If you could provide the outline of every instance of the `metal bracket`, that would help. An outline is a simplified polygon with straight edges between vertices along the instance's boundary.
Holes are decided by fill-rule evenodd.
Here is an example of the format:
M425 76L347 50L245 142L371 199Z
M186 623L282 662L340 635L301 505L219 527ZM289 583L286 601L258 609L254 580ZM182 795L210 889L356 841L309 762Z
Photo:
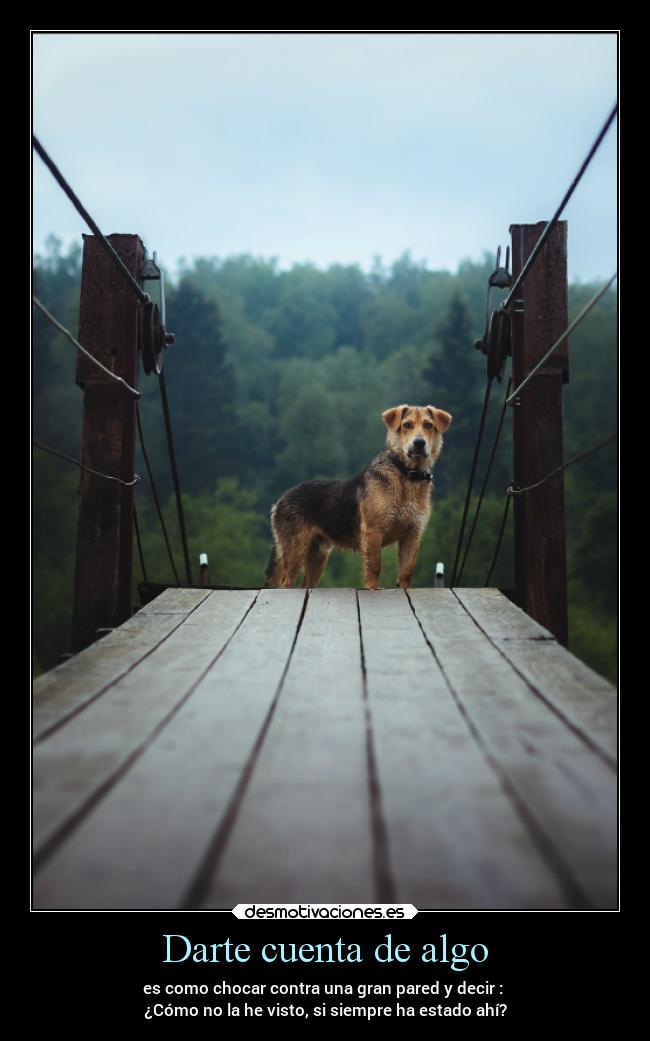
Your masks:
M167 332L165 326L165 298L164 275L157 263L157 254L154 250L152 259L146 256L140 274L140 278L149 297L148 302L141 307L138 313L138 347L141 352L144 370L147 375L154 371L159 375L163 369L163 350L175 342L175 334ZM158 297L158 302L152 298Z
M498 246L497 250L495 270L490 276L488 283L489 287L508 288L512 285L512 276L509 271L510 261L510 246L506 246L506 258L504 267L500 267L501 251L501 246Z
M488 379L496 378L501 383L504 373L506 360L511 354L511 316L504 308L500 307L493 311L490 316L487 329L483 338L475 341L475 348L481 350L483 354L487 356L487 371Z
M488 379L496 378L500 383L503 377L506 359L511 353L510 317L501 306L490 313L490 293L493 288L506 289L512 284L512 276L509 271L510 261L510 246L506 247L505 265L501 267L501 245L497 248L495 269L489 277L486 304L486 327L484 336L474 342L475 349L480 350L487 358Z

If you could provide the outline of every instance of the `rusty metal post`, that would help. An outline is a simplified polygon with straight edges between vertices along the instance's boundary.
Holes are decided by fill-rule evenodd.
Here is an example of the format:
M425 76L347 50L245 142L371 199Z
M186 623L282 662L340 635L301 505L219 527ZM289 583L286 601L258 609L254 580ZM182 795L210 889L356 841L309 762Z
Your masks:
M514 542L516 598L520 606L566 646L568 641L566 541L563 472L539 487L514 498ZM512 363L513 385L517 386L568 325L567 224L561 220L553 228L537 259L526 276L513 305L512 336ZM513 481L516 490L532 484L563 464L562 386L569 378L568 344L566 340L513 401ZM513 274L516 278L547 223L541 221L535 225L511 225Z
M122 486L82 471L80 480L74 590L72 648L76 653L95 640L98 629L118 626L131 615L134 488ZM138 306L137 298L95 237L85 234L81 287L79 340L99 361L137 388L138 372L137 328ZM136 426L135 400L131 395L79 354L75 380L84 391L83 410L82 462L100 472L132 481L134 473ZM107 237L130 271L139 282L145 248L137 235L115 234Z

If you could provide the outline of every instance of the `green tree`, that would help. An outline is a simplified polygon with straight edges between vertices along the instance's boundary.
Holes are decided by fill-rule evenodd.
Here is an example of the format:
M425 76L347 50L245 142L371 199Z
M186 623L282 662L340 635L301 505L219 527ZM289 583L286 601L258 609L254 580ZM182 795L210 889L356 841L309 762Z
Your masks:
M618 563L618 506L616 493L611 492L598 497L584 515L580 533L576 540L573 551L572 568L573 577L579 580L588 592L593 605L613 614L617 611Z
M302 387L280 416L279 431L285 446L279 456L278 463L285 472L300 481L312 478L345 477L346 454L342 442L343 433L336 427L336 411L330 396L318 385L310 384Z
M389 266L378 260L368 275L356 265L334 265L324 272L306 263L282 272L275 260L247 256L200 258L182 267L180 279L168 278L168 324L178 341L166 354L165 366L193 566L200 551L209 552L211 579L224 584L256 585L264 571L270 543L268 511L273 500L289 486L309 478L352 476L385 444L380 412L402 401L440 406L454 415L435 474L434 508L415 572L415 584L430 585L437 559L451 569L485 384L485 360L472 343L483 331L486 283L494 258L461 262L456 273L430 270L406 254ZM612 445L568 470L565 477L567 515L571 649L610 678L616 674L616 445ZM37 454L34 473L35 521L35 668L49 668L68 649L78 474L62 463ZM617 300L611 290L571 337L571 378L564 390L566 458L599 441L616 426ZM34 432L38 438L79 458L82 394L74 382L75 354L69 343L35 312L34 331ZM34 266L36 293L73 333L78 325L80 247L64 250L53 237ZM512 460L510 416L508 412L487 496L462 581L482 585L495 544ZM156 378L140 376L141 416L179 567L179 536ZM150 579L172 581L139 449L135 468L143 477L136 494ZM326 584L359 585L362 577L357 554L333 553L324 578ZM505 387L493 387L478 475L481 479ZM499 586L512 586L511 516L493 582ZM575 316L596 287L570 286L570 314ZM385 551L385 585L394 582L394 548Z
M211 301L187 279L183 279L177 289L172 289L168 295L168 325L176 335L176 344L166 353L165 368L179 469L184 490L191 492L214 487L219 477L237 473L249 466L255 450L255 435L241 424L235 406L235 379L232 367L226 356L226 346L222 336L220 315L217 305ZM166 494L171 489L166 467L161 473L161 494Z
M435 346L422 373L427 402L452 413L453 421L446 439L444 468L439 479L439 487L442 492L458 487L467 481L477 432L481 405L481 394L485 381L485 364L483 356L474 349L469 308L463 296L457 290L452 297L446 310L434 331Z

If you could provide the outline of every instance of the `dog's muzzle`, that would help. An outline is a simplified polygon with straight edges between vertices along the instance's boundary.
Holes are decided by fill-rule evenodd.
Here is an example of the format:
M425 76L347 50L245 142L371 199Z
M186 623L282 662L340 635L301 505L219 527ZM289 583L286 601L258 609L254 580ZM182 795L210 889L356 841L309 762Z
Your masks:
M407 451L408 456L424 456L428 455L426 444L426 440L423 438L416 438L409 447Z

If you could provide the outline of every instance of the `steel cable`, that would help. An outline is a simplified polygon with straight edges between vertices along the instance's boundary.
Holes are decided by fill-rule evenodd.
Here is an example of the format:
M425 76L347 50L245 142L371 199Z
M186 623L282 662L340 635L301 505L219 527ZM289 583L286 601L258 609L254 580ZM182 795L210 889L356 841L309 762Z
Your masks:
M460 582L475 530L492 467L500 437L506 412L508 394L512 381L510 376L506 391L506 397L503 404L488 464L480 492L478 501L471 528L469 534L460 568L456 580L457 584Z
M464 533L469 505L484 428L490 392L492 384L492 378L489 378L486 385L482 411L475 446L472 464L467 489L463 513L459 532L458 541L451 581L451 586L455 586L458 565Z
M150 482L153 497L156 509L162 530L167 551L172 570L176 581L176 584L180 586L180 581L177 569L175 563L167 530L149 457L146 448L140 414L139 407L140 406L136 405L136 414L139 438L144 461L146 466Z
M140 479L138 475L135 475L133 480L129 481L125 481L117 477L105 474L95 470L68 455L34 440L31 444L41 450L70 462L82 469L101 478L116 482L126 487L131 487L138 483Z
M506 405L511 405L521 391L548 359L562 344L571 332L573 332L610 287L617 277L617 271L598 291L590 300L548 351L543 356L506 400Z
M70 332L62 325L57 320L47 309L37 297L33 295L32 302L57 329L60 332L69 339L76 348L80 352L97 367L112 379L122 384L126 390L138 399L142 396L139 391L129 385L123 378L112 372L107 368L74 338Z
M554 214L548 222L516 279L502 305L506 309L510 307L515 298L517 292L540 252L553 227L558 220L606 134L617 113L617 103L609 115L577 173Z
M141 303L148 303L150 298L143 290L91 216L76 195L53 161L38 140L35 135L32 135L33 146L77 211L93 232L106 252L110 257Z

